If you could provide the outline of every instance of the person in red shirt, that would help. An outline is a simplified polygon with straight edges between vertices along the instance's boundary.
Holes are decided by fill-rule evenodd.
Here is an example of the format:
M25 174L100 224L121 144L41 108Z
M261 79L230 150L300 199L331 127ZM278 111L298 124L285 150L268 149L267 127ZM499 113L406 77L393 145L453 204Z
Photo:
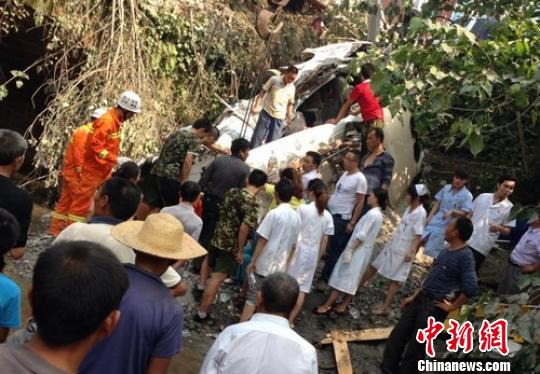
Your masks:
M136 93L129 91L125 91L120 96L115 107L112 108L93 123L92 130L86 142L82 167L82 176L77 193L72 202L69 218L73 221L80 222L85 222L89 212L91 203L97 189L104 181L110 177L113 169L117 162L121 141L121 123L128 120L141 111L141 98Z
M378 98L375 96L371 87L371 78L375 72L375 68L371 63L362 64L361 71L361 83L355 86L346 102L342 106L336 118L328 120L327 123L334 124L339 123L342 119L348 115L351 107L356 102L359 106L363 121L361 125L365 125L370 128L375 127L383 127L383 111Z

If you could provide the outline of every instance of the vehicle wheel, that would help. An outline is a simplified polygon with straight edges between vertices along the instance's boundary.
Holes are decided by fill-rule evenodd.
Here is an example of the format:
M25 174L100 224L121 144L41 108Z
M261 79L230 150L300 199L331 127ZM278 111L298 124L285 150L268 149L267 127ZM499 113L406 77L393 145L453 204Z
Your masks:
M256 30L258 34L261 38L266 40L270 38L270 36L279 33L283 26L283 21L274 26L273 24L275 20L276 14L268 8L264 8L257 14L256 23Z

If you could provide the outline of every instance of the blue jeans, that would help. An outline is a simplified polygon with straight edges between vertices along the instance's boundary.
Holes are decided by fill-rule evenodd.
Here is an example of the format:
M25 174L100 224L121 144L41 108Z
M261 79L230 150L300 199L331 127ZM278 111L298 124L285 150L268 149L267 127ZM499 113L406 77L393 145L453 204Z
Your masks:
M322 272L321 279L328 281L338 259L345 248L350 238L352 233L350 234L346 233L346 229L348 224L351 220L345 220L341 218L341 215L333 215L334 231L334 235L330 237L324 266Z
M274 140L281 138L282 132L284 125L284 121L273 117L268 114L264 109L260 113L257 123L250 142L251 149L255 148L261 145L264 140L268 143Z

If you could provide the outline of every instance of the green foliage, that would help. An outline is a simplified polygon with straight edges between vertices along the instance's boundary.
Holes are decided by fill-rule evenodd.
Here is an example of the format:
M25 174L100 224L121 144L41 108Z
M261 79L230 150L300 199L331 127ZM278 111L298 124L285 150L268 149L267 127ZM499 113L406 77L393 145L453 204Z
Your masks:
M517 15L505 17L494 27L490 39L478 41L472 33L458 25L448 26L420 18L412 19L406 40L394 41L392 48L385 52L379 49L360 55L350 70L356 75L362 62L371 61L378 65L379 70L372 82L374 89L381 97L384 105L388 105L393 115L407 111L411 112L417 130L421 137L433 137L446 148L467 146L471 153L476 156L495 138L500 137L501 130L508 128L515 134L516 112L520 114L528 131L539 116L540 108L540 71L538 67L540 62L540 26L536 20Z

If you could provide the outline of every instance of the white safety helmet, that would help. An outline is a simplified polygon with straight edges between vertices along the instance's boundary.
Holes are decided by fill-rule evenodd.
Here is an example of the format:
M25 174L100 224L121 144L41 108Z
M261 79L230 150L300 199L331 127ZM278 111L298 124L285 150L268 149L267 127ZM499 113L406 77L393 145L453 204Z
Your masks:
M124 91L119 97L117 103L118 106L128 111L136 113L141 113L141 99L139 95L132 91Z
M107 113L107 109L103 108L98 108L94 110L91 115L91 119L98 119L106 113Z

